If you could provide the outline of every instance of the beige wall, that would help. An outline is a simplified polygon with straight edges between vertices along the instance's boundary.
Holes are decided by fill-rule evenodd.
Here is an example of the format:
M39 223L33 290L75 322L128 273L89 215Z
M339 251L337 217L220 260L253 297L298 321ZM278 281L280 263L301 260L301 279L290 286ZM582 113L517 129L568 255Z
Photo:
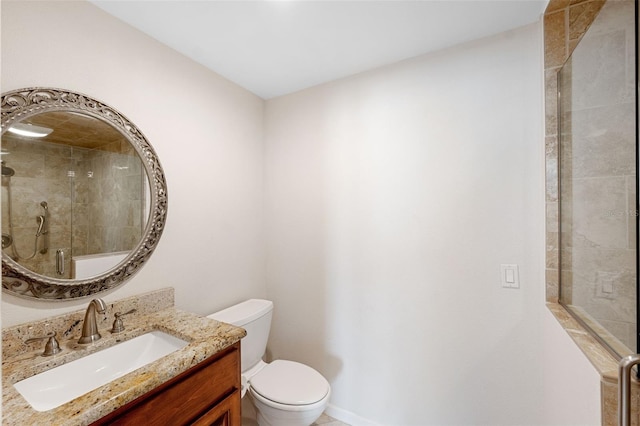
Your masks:
M289 357L317 367L332 382L332 412L357 424L482 424L599 424L599 377L544 306L544 189L541 27L534 25L267 101L266 114L266 139L268 294L276 303L270 348L273 357ZM520 290L501 288L500 266L503 262L520 264Z
M143 270L126 285L104 296L107 301L166 286L175 287L178 307L203 314L248 297L271 297L276 304L271 354L312 364L324 373L334 388L333 411L356 424L424 424L426 419L442 424L598 424L597 376L544 306L544 214L542 120L541 29L536 25L268 102L265 121L263 101L83 2L15 2L2 0L2 91L37 85L67 88L83 92L114 106L137 124L154 146L165 170L169 189L168 223L159 247ZM87 302L32 303L2 294L3 327L80 308ZM499 281L499 263L519 263L522 289L502 290ZM262 186L265 175L270 186L266 194ZM265 153L262 137L266 137L270 149ZM270 234L265 255L265 228ZM262 214L265 194L269 208Z
M209 313L244 298L265 296L262 224L262 124L263 104L262 100L124 24L87 2L75 1L2 1L2 37L1 90L5 91L37 85L64 88L87 94L116 108L136 124L155 148L165 172L168 184L169 208L166 228L159 246L143 270L128 283L103 297L108 301L142 292L170 286L175 287L178 307L201 313ZM28 301L2 294L2 325L6 326L81 308L87 301L53 303Z

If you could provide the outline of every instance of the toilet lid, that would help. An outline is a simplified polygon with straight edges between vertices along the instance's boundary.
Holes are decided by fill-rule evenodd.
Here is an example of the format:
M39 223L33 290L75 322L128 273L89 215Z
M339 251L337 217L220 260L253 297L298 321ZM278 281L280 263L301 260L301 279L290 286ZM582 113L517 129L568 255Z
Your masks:
M253 390L265 398L281 404L292 405L306 405L316 403L326 396L329 390L329 384L323 376L312 368L306 365L292 361L277 360L267 365L250 379L250 385Z

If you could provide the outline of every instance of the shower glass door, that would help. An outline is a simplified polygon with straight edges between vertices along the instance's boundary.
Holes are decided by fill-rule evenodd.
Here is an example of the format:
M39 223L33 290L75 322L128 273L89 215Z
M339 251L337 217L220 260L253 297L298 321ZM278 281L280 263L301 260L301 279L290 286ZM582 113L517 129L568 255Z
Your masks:
M560 263L560 301L614 353L619 356L638 352L638 249L637 145L636 100L636 59L635 2L631 0L606 2L598 16L558 74L559 101Z
M149 187L143 163L133 147L118 131L92 117L68 112L47 112L35 117L53 127L51 135L39 139L22 135L15 135L8 131L2 135L2 220L3 254L34 273L57 279L87 278L88 274L79 277L77 263L98 259L102 268L92 275L105 271L105 258L115 258L117 263L138 244L146 227L149 210Z
M72 182L69 173L73 152L70 147L59 144L45 143L24 137L14 136L8 133L2 136L2 154L3 171L10 170L2 175L2 224L3 252L12 259L29 270L39 274L55 278L70 278L70 265L69 261L72 245L71 203L73 192ZM61 266L58 251L67 254L66 264Z

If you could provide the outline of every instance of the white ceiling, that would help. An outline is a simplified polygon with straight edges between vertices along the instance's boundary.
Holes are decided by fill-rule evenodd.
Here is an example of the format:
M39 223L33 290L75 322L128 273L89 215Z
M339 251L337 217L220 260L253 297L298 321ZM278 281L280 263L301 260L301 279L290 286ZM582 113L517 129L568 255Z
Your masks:
M160 0L90 0L99 7L259 96L268 99L464 42L498 33L537 21L543 13L549 0L376 0L296 0L282 1Z

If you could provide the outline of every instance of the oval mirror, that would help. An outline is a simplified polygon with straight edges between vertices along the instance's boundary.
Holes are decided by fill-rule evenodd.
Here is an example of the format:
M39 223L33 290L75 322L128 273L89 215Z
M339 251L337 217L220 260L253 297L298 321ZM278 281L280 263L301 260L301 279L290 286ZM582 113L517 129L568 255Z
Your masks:
M21 297L56 300L84 297L113 288L125 282L142 267L154 250L163 231L167 209L167 189L163 171L153 148L135 125L112 107L82 94L60 89L44 88L29 88L3 93L1 102L2 148L2 290Z

